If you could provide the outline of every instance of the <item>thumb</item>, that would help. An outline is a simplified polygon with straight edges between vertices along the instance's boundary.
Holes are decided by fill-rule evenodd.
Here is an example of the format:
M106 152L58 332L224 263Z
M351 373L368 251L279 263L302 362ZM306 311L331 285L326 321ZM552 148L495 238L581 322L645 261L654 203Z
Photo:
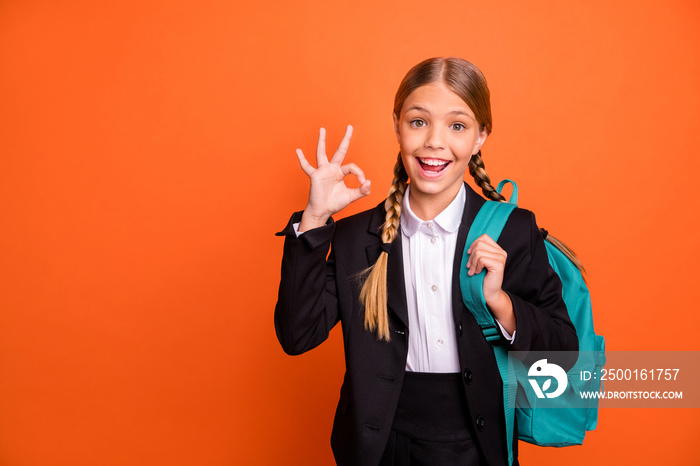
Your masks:
M359 187L352 190L350 194L351 196L352 202L370 194L370 190L371 182L370 180L365 180Z

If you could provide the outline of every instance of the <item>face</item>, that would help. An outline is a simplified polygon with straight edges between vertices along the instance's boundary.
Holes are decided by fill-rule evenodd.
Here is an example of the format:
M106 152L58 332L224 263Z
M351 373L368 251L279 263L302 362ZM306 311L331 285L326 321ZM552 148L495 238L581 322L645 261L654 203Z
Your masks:
M486 131L481 129L472 110L460 97L441 82L435 82L420 87L413 91L404 102L400 115L394 115L395 129L400 147L404 165L409 176L411 185L411 197L418 196L423 200L432 200L446 207L456 196L461 186L471 156L479 151L487 136Z

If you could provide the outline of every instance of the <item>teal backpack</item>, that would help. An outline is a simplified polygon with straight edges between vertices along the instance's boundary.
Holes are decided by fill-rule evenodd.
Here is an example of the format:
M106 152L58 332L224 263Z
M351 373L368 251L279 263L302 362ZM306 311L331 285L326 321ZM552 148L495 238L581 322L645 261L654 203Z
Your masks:
M546 249L551 267L559 276L563 284L562 295L579 340L579 356L577 362L566 374L566 389L562 394L552 398L540 398L544 395L528 375L528 368L517 358L508 356L507 347L497 344L501 338L499 329L492 314L488 311L483 294L483 282L486 271L471 276L467 275L468 245L464 250L460 272L460 284L463 301L481 327L483 335L492 346L503 382L509 465L513 463L512 445L515 416L517 418L519 439L537 445L558 447L582 444L586 432L596 428L598 413L598 400L594 398L583 399L580 392L600 390L600 370L605 365L604 338L594 333L590 294L580 271L556 246L545 240ZM496 187L499 194L506 183L513 184L513 194L508 202L486 201L477 215L469 231L466 244L470 245L483 233L497 241L506 222L517 204L517 185L510 180L504 180ZM545 389L551 384L551 380L544 385Z

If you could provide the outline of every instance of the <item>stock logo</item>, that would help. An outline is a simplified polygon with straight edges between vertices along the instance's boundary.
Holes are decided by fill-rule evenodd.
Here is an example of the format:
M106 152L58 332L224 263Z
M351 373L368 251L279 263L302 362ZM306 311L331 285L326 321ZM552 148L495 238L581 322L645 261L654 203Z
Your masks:
M561 367L555 364L547 362L547 359L541 359L532 364L528 372L529 381L538 398L553 398L557 397L563 393L567 386L567 374ZM552 378L556 379L557 383L556 389L551 392L547 392L551 387ZM548 377L541 388L536 378L538 377Z

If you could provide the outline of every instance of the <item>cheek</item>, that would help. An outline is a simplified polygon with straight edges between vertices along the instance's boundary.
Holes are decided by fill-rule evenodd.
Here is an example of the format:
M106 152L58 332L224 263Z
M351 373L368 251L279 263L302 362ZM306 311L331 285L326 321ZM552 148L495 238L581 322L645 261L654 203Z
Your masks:
M402 151L403 152L412 153L417 148L421 146L421 142L419 137L413 132L403 131L398 139L399 145Z
M455 157L459 158L470 157L472 153L474 146L474 141L468 138L461 138L461 139L454 141L450 147Z
M414 179L416 175L415 171L416 167L412 161L411 160L407 160L407 157L403 155L403 151L402 153L402 157L404 168L409 179L412 180Z
M471 156L477 147L478 139L478 135L474 135L471 137L465 138L461 140L458 147L460 152Z

